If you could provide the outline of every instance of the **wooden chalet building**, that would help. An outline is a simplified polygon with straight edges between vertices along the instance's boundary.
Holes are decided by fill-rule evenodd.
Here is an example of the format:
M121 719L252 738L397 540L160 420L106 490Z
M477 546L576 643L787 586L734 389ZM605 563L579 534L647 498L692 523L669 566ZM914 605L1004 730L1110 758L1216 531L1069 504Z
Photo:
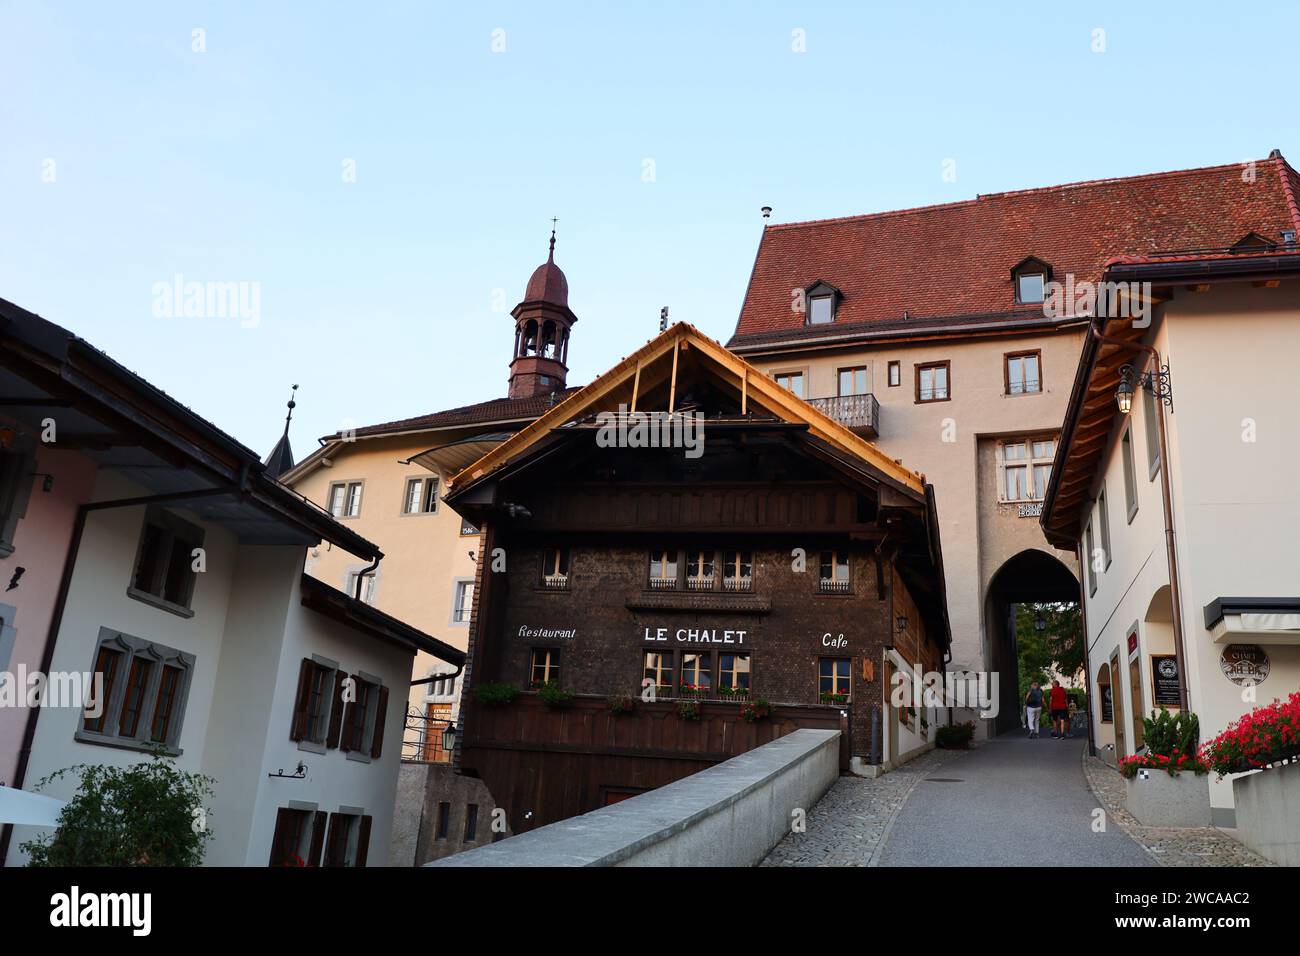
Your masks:
M673 781L802 726L841 728L843 767L868 773L922 751L944 718L939 712L887 706L894 668L942 671L950 639L934 498L923 476L910 471L687 324L671 328L451 478L445 501L481 531L457 758L461 772L483 778L515 833L571 816ZM699 422L699 447L637 447L631 431L615 442L619 409L635 429L635 412L651 414L652 424ZM513 702L491 706L479 699L487 684L509 684L524 691ZM547 683L574 697L551 707L535 689ZM759 700L770 702L771 716L747 722L743 709ZM619 713L618 696L636 701L630 712Z

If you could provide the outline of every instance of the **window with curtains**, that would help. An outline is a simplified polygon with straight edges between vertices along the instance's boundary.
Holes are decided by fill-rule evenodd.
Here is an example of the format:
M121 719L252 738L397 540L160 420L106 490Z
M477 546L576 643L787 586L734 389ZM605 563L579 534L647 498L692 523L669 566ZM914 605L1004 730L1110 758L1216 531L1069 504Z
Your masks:
M435 476L431 475L426 477L407 478L403 502L403 514L407 515L436 513L437 507L437 494L440 480Z
M1043 499L1050 479L1052 464L1056 449L1055 437L1036 438L1005 441L1000 443L998 458L1001 481L1001 502L1039 501Z
M651 551L649 557L649 588L659 590L673 589L677 586L678 570L678 552L674 549L658 548Z
M569 554L567 548L556 546L549 546L543 549L542 586L548 589L556 590L568 588L569 580Z
M725 552L724 556L723 577L723 586L725 591L742 592L751 591L753 580L753 557L750 551L733 550Z
M711 550L694 549L688 552L687 563L686 584L688 590L699 591L713 590L715 583L715 565L716 553Z
M847 553L838 551L821 552L819 564L819 591L826 593L849 593L851 589L850 567Z
M175 649L102 628L92 660L92 700L75 735L79 741L132 747L145 750L160 746L166 751L177 752L195 656Z

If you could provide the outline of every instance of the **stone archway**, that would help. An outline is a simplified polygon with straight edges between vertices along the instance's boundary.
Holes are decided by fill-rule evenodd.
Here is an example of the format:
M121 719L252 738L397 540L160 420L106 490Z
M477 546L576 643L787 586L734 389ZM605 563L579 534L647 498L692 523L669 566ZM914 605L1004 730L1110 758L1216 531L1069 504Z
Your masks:
M1078 581L1068 567L1052 554L1034 547L1020 552L1004 562L991 579L985 595L985 658L991 671L999 675L999 712L993 722L996 734L1019 728L1021 719L1018 684L1019 664L1016 636L1016 607L1022 604L1077 604L1079 597Z

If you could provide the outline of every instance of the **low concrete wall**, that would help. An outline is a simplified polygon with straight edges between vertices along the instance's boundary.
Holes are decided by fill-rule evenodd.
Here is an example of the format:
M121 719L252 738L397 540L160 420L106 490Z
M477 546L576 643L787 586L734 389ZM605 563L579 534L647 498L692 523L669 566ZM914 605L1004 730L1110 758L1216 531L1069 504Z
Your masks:
M1232 780L1236 814L1237 838L1248 847L1268 859L1283 866L1300 866L1300 763L1292 763L1285 766L1247 774Z
M746 866L756 864L789 832L793 809L810 810L839 775L839 731L802 729L668 785L609 806L427 865L432 866Z

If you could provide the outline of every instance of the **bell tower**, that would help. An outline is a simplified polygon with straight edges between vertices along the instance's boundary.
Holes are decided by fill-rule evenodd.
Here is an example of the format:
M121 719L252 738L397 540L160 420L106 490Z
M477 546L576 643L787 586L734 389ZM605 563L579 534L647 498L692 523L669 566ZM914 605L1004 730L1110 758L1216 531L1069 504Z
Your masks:
M528 282L523 300L511 311L516 323L513 355L510 367L509 398L526 398L549 394L565 387L567 372L567 356L571 329L577 318L567 304L568 289L566 277L554 262L555 230L553 226L547 261L536 269Z

